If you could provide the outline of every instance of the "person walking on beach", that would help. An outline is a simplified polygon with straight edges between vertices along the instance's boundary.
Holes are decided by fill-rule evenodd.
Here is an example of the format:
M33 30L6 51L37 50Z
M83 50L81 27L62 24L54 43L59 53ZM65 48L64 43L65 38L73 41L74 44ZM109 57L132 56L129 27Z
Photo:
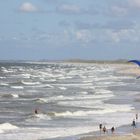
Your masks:
M135 118L132 122L133 129L134 128L136 128L136 125Z
M103 129L104 135L107 131L107 130L105 126L104 125Z
M136 113L135 118L136 116L136 122L138 119L138 113Z
M100 133L101 135L102 128L102 124L99 124Z
M115 130L114 125L111 129L112 134L113 134Z

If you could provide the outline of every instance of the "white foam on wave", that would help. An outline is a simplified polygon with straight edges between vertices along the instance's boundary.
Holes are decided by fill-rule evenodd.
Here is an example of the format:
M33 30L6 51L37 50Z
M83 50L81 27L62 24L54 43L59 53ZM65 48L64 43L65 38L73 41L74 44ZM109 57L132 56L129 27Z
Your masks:
M17 94L11 94L13 98L19 98L19 95Z
M36 102L43 103L53 102L59 100L64 100L66 98L62 95L58 95L60 96L55 96L47 98L39 98L35 99Z
M91 85L89 86L81 86L80 88L88 90L86 89L93 89L94 91L95 87L96 86Z
M58 104L61 105L70 106L74 106L89 107L93 107L93 104L98 103L104 100L114 97L114 95L113 94L93 95L88 95L88 93L86 92L82 92L81 91L80 95L74 96L66 96L62 95L49 97L39 98L35 99L36 102L43 103L55 102L58 101L57 105ZM81 94L82 93L82 96Z
M118 77L110 75L111 76L99 77L95 77L94 80L97 81L113 81L118 79Z
M10 84L6 83L0 83L1 86L8 86Z
M6 98L18 98L20 96L17 94L12 93L14 94L5 94L1 95L1 97Z
M93 86L93 84L91 83L70 83L68 84L53 84L51 85L61 86L68 87L69 86L78 87L82 86L80 87L89 86Z
M31 140L48 139L55 138L66 137L78 135L85 133L87 133L98 130L98 127L96 126L82 126L82 130L80 125L76 127L72 127L68 128L63 127L47 128L31 128L33 127L27 128L23 128L19 130L14 133L7 133L6 135L4 134L0 134L0 139L5 140Z
M9 130L13 130L18 129L18 127L9 123L2 123L4 124L0 124L0 132L2 133Z
M53 74L51 73L46 72L48 71L45 72L41 71L40 70L39 75L41 75L41 77L53 77Z
M39 98L34 100L37 102L40 103L47 103L48 102L47 99L43 98Z
M55 82L57 80L55 79L45 79L45 77L43 78L44 77L39 78L43 81L48 82Z
M94 81L92 80L85 80L81 82L85 83L92 83Z
M108 94L113 92L112 91L104 89L95 89L95 93L98 94L104 94L106 97L107 95L106 96L107 92Z
M36 114L35 117L40 119L51 120L51 117L46 114Z
M121 112L128 112L134 109L135 108L130 105L113 105L107 104L109 105L103 105L105 106L97 110L85 111L77 111L73 112L67 111L65 112L55 113L54 112L55 116L60 117L75 117L79 116L80 117L92 115L101 115L110 113Z
M6 69L5 67L1 67L1 70L5 73L11 73L15 71L11 69Z
M36 88L54 88L52 85L48 84L41 84L43 85L39 85L33 86Z
M68 79L64 76L60 76L62 77L58 77L57 79L62 80Z
M6 77L0 77L0 79L6 79Z
M73 112L68 111L64 112L56 113L53 114L57 117L78 117L79 116L80 117L89 115L94 113L94 111L77 111Z
M51 120L51 117L49 115L41 113L37 114L36 114L28 116L28 119L27 117L26 122L31 122L43 120Z
M49 73L48 71L45 72L41 71L37 73L40 75L42 76L40 77L44 77L47 78L45 77L54 78L62 78L60 77L64 78L63 74L57 74L51 73L51 69Z
M31 76L31 74L27 73L23 74L21 74L21 77L29 79Z
M81 94L85 94L85 95L89 93L85 91L78 92Z
M100 100L94 100L94 101L89 99L89 101L87 98L86 100L74 101L73 100L67 101L60 101L59 100L58 105L68 106L71 107L69 106L74 107L79 107L90 108L94 109L96 106L97 105L103 105L102 101Z
M102 99L103 97L103 99L107 98L108 99L112 97L114 97L114 95L112 94L107 94L103 95L105 94L93 95L95 94L91 95L87 95L87 92L80 92L84 95L81 95L77 96L79 95L75 96L63 96L64 99L67 100L77 101L78 99L80 101L81 99L81 103L82 102L86 100L91 100L94 102L96 101L91 99Z
M11 88L18 89L24 89L24 87L22 86L11 86Z
M82 103L85 103L89 105L90 105L91 102L91 106L92 105L98 102L99 100L96 99L100 99L100 101L103 100L108 99L114 97L114 95L113 94L93 95L88 95L88 93L86 92L82 92L81 91L82 95L81 94L76 96L66 96L62 95L49 97L41 98L37 98L35 101L42 103L47 102L45 103L59 101L58 104L67 106L71 105L74 106L85 105Z
M21 82L25 85L39 85L41 83L39 82L27 82L23 81Z
M112 82L114 81L108 82L110 81L105 81L103 82L99 82L98 85L108 85L106 86L110 85L108 86L112 85L110 86L116 86L127 85L127 83L121 82L114 82L116 81Z
M65 87L59 87L59 89L64 90L68 89Z
M134 109L136 109L130 104L122 104L124 105L120 104L119 105L113 104L104 104L104 107L100 107L102 108L108 112L128 112Z

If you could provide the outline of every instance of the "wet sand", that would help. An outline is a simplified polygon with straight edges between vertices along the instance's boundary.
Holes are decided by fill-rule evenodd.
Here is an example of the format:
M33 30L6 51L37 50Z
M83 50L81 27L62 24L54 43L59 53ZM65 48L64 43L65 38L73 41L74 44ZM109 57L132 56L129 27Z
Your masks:
M118 135L108 136L94 137L81 138L80 140L140 140L140 131L139 129L139 133L135 134L131 133L133 134L131 134L120 136Z
M103 134L99 135L95 136L97 135L93 136L87 136L89 135L81 137L79 140L140 140L140 128L135 128L134 130L132 127L130 131L128 128L128 131L125 125L125 127L126 131L127 131L129 132L124 132L120 133L117 132L113 134L109 133L110 134Z

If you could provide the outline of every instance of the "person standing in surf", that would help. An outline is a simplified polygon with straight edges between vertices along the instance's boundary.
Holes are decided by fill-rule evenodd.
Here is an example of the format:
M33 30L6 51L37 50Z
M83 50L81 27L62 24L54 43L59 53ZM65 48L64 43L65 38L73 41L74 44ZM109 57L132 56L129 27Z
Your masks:
M133 129L134 128L136 128L136 123L135 118L132 122Z
M99 124L100 133L101 135L102 128L102 124Z
M111 129L112 134L113 134L115 130L114 125Z
M38 114L38 109L35 109L34 112L36 114Z
M105 126L104 125L103 130L104 134L107 133L107 130Z
M136 116L136 122L138 119L138 113L136 113L135 118Z

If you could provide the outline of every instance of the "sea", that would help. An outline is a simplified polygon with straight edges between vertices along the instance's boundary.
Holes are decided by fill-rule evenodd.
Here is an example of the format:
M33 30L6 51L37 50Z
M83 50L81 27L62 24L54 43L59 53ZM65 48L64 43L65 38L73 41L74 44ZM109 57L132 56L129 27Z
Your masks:
M136 79L135 75L126 74L118 72L123 68L123 65L102 63L103 64L93 63L79 63L57 62L33 62L30 61L26 62L1 62L0 65L0 140L75 140L86 134L98 131L100 122L108 128L113 126L118 127L124 125L130 124L135 116L135 113L139 113L140 101L140 79ZM34 113L37 108L38 114Z

